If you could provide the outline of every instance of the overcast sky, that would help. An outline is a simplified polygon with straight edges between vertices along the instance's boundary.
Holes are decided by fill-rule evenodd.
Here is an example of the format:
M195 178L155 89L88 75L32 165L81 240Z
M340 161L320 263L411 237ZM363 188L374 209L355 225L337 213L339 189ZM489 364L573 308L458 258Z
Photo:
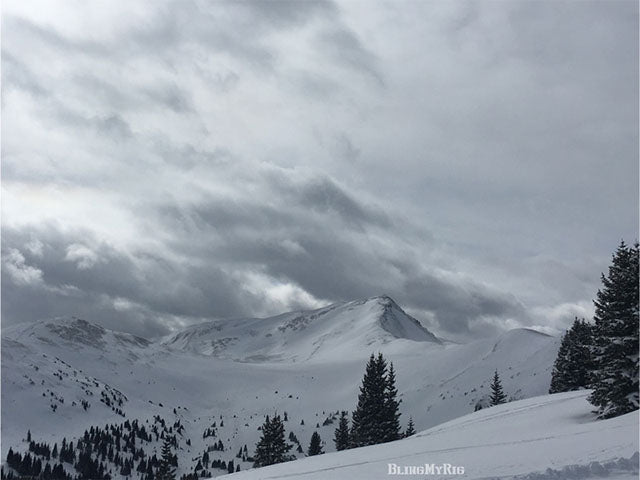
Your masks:
M66 1L4 0L2 16L2 325L72 315L152 338L184 325L221 317L262 316L386 293L435 332L450 339L468 339L519 326L536 326L552 332L565 328L576 315L589 317L601 276L621 238L632 243L638 236L638 7L637 1L392 1L387 2L273 1Z

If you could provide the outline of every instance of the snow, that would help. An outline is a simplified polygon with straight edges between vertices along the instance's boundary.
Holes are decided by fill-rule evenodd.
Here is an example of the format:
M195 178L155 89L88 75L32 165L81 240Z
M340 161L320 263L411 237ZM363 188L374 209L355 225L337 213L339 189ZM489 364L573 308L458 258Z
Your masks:
M405 339L414 342L424 342L441 343L436 337L403 311L391 298L382 296L358 301L332 305L318 310L293 312L265 319L256 318L223 320L209 322L188 328L165 339L162 344L174 349L246 362L274 362L323 361L353 357L354 352L368 354L373 346L386 344L397 339Z
M180 474L189 472L200 454L214 439L202 439L203 431L215 421L225 420L217 435L228 449L211 457L229 461L245 443L252 454L265 415L288 412L287 433L294 432L306 451L312 433L316 429L325 443L324 451L334 451L332 438L338 419L323 427L323 421L341 410L353 411L367 358L380 350L395 366L404 427L411 414L419 431L473 412L475 405L489 393L489 382L498 368L506 395L515 400L545 394L549 387L551 369L560 340L528 329L515 329L495 338L457 345L439 341L386 296L339 304L313 311L289 313L266 319L222 320L188 328L160 341L151 342L73 318L57 319L2 329L2 460L10 447L24 451L26 430L31 429L34 440L51 442L80 437L88 427L126 420L99 401L102 392L122 396L125 418L143 421L159 414L169 422L180 418L186 429L180 444ZM88 400L92 406L85 412L79 401ZM187 436L193 445L185 445ZM245 461L240 468L250 468Z
M394 477L387 474L391 463L400 467L430 464L440 465L447 464L464 467L464 473L460 478L476 479L495 478L505 479L518 478L544 479L555 478L638 478L638 412L606 420L597 420L587 399L588 390L535 397L494 407L470 414L421 432L409 438L386 444L333 453L238 473L227 477L236 480L278 479L291 478L310 480L339 479L359 480Z

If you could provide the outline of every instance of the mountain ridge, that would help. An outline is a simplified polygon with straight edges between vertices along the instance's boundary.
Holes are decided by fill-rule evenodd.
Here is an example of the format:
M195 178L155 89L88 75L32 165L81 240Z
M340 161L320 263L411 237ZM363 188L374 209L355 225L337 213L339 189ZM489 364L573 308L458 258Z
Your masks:
M260 361L264 360L279 361L298 361L309 360L321 354L338 355L340 349L334 350L337 342L348 344L348 348L367 349L397 340L404 340L442 344L439 339L403 310L394 300L387 296L377 296L349 302L341 302L312 310L300 310L262 318L220 319L191 326L164 338L161 343L169 348L242 361ZM254 352L249 356L242 354L247 352Z
M336 412L353 409L366 363L371 353L381 352L395 366L403 426L411 415L418 431L473 411L476 404L489 393L489 383L496 368L500 370L504 391L513 400L543 394L549 389L550 373L560 339L521 329L462 345L440 342L388 297L383 296L336 304L318 310L291 312L264 319L220 320L188 327L181 331L193 334L180 345L166 345L159 339L153 342L128 334L112 331L85 320L67 317L10 327L2 330L2 458L9 447L24 451L27 428L37 441L60 441L61 437L78 440L90 426L136 419L142 424L159 416L171 425L178 420L186 427L180 440L180 474L191 472L203 450L212 446L213 438L206 435L212 424L218 421L216 441L222 440L227 448L212 458L228 461L235 458L243 470L251 465L234 457L240 447L254 445L265 415L288 413L287 431L295 434L305 448L314 430L326 441L325 451L331 451ZM148 444L148 455L159 454L159 444ZM219 351L199 353L198 348L211 348L214 341ZM234 335L247 338L231 342Z

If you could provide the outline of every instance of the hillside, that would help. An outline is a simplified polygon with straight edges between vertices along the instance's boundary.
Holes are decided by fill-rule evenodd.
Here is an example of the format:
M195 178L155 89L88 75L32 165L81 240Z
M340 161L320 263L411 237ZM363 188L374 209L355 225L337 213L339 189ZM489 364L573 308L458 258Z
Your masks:
M558 339L526 329L512 330L494 339L481 340L462 345L442 343L386 296L374 298L334 305L311 312L295 312L264 319L224 320L192 327L156 342L108 330L84 320L65 318L6 328L2 333L2 459L10 446L24 452L26 431L30 429L35 440L51 442L81 437L87 428L136 419L153 424L157 415L171 425L179 421L184 427L179 436L179 474L188 473L214 442L222 441L225 448L210 455L222 461L236 460L244 470L252 465L235 457L245 444L251 454L265 414L287 413L286 431L294 433L305 451L314 429L320 433L327 451L333 451L332 437L338 410L353 410L367 357L380 350L396 367L403 426L411 414L418 429L425 429L473 411L476 403L486 396L493 371L499 369L507 395L516 400L546 393L549 385L550 370L558 348ZM142 443L145 451L158 453L158 442ZM215 423L215 436L206 436ZM222 474L222 470L211 470L211 475ZM235 336L237 341L222 341Z
M173 349L247 362L270 362L319 360L323 361L370 354L371 349L399 339L421 342L442 343L415 319L407 314L389 297L383 296L357 301L332 305L318 310L293 312L265 319L260 318L219 320L190 327L165 339L162 344Z
M438 465L447 464L464 467L464 475L451 478L484 479L526 479L535 480L581 478L634 479L638 477L638 412L607 420L596 420L586 399L587 391L541 396L498 406L476 412L421 432L409 438L386 444L333 453L234 474L224 478L236 480L264 480L292 478L310 480L340 479L365 480L388 478L389 463L400 469L405 466L422 466L426 463ZM444 478L448 475L436 475L435 478Z

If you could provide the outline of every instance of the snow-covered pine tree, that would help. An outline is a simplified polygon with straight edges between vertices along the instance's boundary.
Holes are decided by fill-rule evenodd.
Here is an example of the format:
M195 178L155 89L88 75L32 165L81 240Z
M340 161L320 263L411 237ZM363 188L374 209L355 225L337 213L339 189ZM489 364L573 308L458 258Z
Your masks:
M381 442L386 416L385 402L387 389L386 368L386 362L380 353L376 359L372 353L365 370L356 408L352 415L352 426L350 434L351 446L357 447L377 444Z
M313 456L323 454L321 438L317 431L314 431L311 437L310 443L308 449L308 453L307 451L308 456Z
M496 368L493 380L490 387L491 387L490 404L492 406L502 404L507 402L507 398L503 391L500 379Z
M400 416L399 407L400 401L397 400L397 389L395 385L395 371L392 362L390 364L386 378L386 385L384 407L384 413L385 419L383 425L383 429L381 442L385 442L397 440L401 437L401 429L399 420Z
M284 462L291 459L287 454L293 446L285 442L284 426L280 416L276 415L271 419L267 416L262 427L262 435L256 446L254 457L254 467L260 467Z
M592 325L588 323L583 319L575 318L573 325L563 336L556 360L553 367L551 383L549 393L556 393L576 390L588 387L589 383L590 372L592 368L591 353L591 348L593 343L592 332Z
M334 441L337 451L348 449L350 446L350 439L349 428L348 411L341 411L340 418L338 426L335 430L334 437Z
M615 253L607 276L601 274L602 289L598 290L595 302L593 362L592 386L593 392L588 399L596 407L599 418L608 418L624 414L639 408L638 380L639 281L639 246L637 242L633 247L627 247L623 240Z
M165 437L161 451L161 457L159 466L157 471L156 480L175 480L175 470L174 466L175 461L172 453L171 444L169 437Z
M415 429L413 420L411 416L409 418L408 424L403 436L406 437L408 437L414 434L415 434Z

